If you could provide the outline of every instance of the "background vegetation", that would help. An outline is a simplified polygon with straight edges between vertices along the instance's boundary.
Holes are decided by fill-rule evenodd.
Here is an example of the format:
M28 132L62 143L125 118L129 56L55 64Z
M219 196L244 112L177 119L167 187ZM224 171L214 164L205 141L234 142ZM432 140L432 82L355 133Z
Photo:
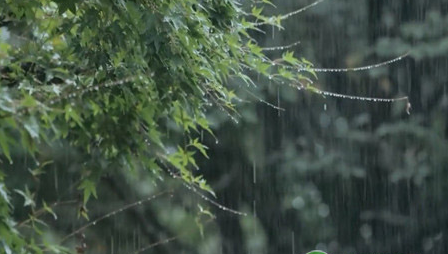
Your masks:
M296 15L284 16L311 3L304 1L275 1L276 7L261 3L226 1L18 1L0 0L0 143L1 147L0 220L0 253L282 253L303 253L316 248L335 253L446 253L447 191L447 58L448 45L446 35L448 4L443 1L407 1L363 0L325 1ZM356 67L397 57L410 50L410 57L386 66L355 72L317 72L317 80L307 59L319 67ZM412 107L411 116L406 113L407 100L388 102L321 96L320 90L363 97L394 98L409 96ZM282 50L270 47L293 45ZM295 50L297 59L287 50Z

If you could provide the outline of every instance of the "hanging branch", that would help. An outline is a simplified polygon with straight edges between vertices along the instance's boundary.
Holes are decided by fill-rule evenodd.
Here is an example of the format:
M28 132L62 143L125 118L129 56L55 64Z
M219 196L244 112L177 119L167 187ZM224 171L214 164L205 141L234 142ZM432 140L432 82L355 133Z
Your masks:
M142 252L157 246L171 242L177 239L179 237L170 237L148 245L139 249L132 253L134 254L138 254Z
M289 18L295 15L305 11L317 5L326 0L318 0L302 8L297 10L284 15L279 18L282 20L284 20Z
M100 83L99 84L83 88L78 87L76 91L71 92L57 97L46 102L36 100L37 105L42 108L47 108L56 104L66 99L73 99L81 96L86 93L98 91L102 88L109 88L122 85L129 82L133 81L137 79L137 77L132 76L130 77L126 77L122 79L111 81ZM23 115L28 112L29 112L29 108L19 108L14 112L10 112L0 115L0 120L8 117L19 116Z
M194 193L207 202L220 209L224 211L232 213L236 215L243 216L247 216L247 213L241 212L227 207L215 201L201 193L196 187L191 184L188 184L182 181L182 185L186 188ZM177 175L161 160L158 160L163 167L169 174L173 179L178 179L181 177ZM158 154L159 156L160 157L166 160L166 158L164 155Z
M331 92L323 90L321 90L315 87L307 86L306 86L302 84L298 86L295 87L299 90L310 90L316 93L325 97L326 96L337 98L347 99L352 100L356 100L374 102L378 102L393 103L401 101L405 101L406 103L406 112L409 116L412 108L412 106L409 100L409 96L405 96L396 98L387 98L369 97L359 96L349 95Z
M361 100L373 102L386 102L391 103L401 101L407 101L407 103L409 99L408 96L406 96L395 98L383 98L369 97L357 96L341 94L327 91L319 90L316 92L324 96L327 96L339 98L354 100Z
M190 233L192 231L190 230L188 231L184 231L183 233L176 236L171 237L164 239L158 241L150 244L141 248L132 253L134 254L138 254L142 252L160 245L169 243L170 242L174 241L185 235ZM208 220L204 222L207 224L212 221L211 220Z
M256 95L248 90L244 88L242 89L247 92L250 95L256 99L257 99L261 102L277 110L285 111L285 109L272 104L273 103L270 103Z
M312 86L301 84L299 85L291 85L300 90L304 89L309 90L316 93L321 95L326 96L345 99L366 101L375 102L381 102L392 103L400 101L406 101L406 111L409 116L412 107L410 102L408 96L401 97L397 98L382 98L372 97L356 96L324 91ZM358 67L348 68L299 68L298 71L331 72L352 72L368 70L388 65L399 61L410 55L410 50L404 54L398 57L376 64ZM287 69L294 69L297 67L282 64L283 59L280 59L271 61L272 66L280 66ZM264 103L272 107L278 109L285 110L263 100L246 90L249 94L260 100L260 102ZM243 68L250 70L252 69L250 66L242 65ZM272 74L268 79L273 79ZM281 83L285 83L283 80Z
M125 77L125 78L109 82L105 82L92 86L84 88L79 88L75 91L64 95L57 98L57 99L51 100L47 103L50 105L53 105L65 99L68 99L77 97L81 96L86 93L90 92L99 91L99 89L104 87L107 88L118 86L129 82L134 81L138 78L136 77L133 76L129 77Z
M17 224L16 227L19 228L26 225L26 224L34 219L35 219L46 213L50 213L54 216L56 216L51 210L51 209L59 206L70 205L76 204L79 203L79 200L70 200L66 201L59 201L55 202L48 206L45 206L36 211L31 215L34 218L30 218L22 221Z
M400 56L393 59L389 60L379 63L371 65L349 68L299 68L298 71L306 71L304 70L311 71L309 70L316 72L352 72L368 70L375 68L377 68L394 63L403 59L409 55L411 51L409 51L404 54Z
M262 48L263 51L270 51L283 50L288 49L300 44L302 42L298 41L296 42L295 42L291 44L284 46L265 47Z
M101 221L109 217L110 217L134 207L153 200L157 198L166 194L172 194L172 191L164 191L151 196L146 198L126 205L118 209L108 213L88 223L67 235L60 241L60 245L61 244L78 233L82 231L91 226L93 226L100 221Z
M326 0L318 0L306 6L299 9L286 14L282 15L277 18L277 21L282 21L287 19L293 16L303 12L317 5ZM274 25L274 24L268 21L263 21L265 22L253 23L254 27L263 25L267 24Z

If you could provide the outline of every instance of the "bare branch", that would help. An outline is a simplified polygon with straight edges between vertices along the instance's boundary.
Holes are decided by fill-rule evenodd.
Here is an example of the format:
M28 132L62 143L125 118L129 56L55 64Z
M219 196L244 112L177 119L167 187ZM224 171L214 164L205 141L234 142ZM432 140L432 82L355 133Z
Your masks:
M290 18L290 17L305 11L315 6L324 1L325 0L318 0L302 8L295 11L289 13L282 16L281 15L281 20L286 20L284 19Z
M350 95L337 93L323 90L321 90L313 86L306 86L301 84L294 86L299 90L309 90L314 92L325 97L325 96L337 98L353 100L357 100L373 102L377 102L392 103L400 101L406 101L407 105L406 111L409 115L410 113L411 105L409 101L409 97L407 96L400 97L394 98L387 98L369 97Z
M294 11L281 16L276 20L284 20L289 18L295 15L305 11L317 5L326 0L318 0L304 7ZM269 24L273 25L273 24L267 21L263 21L265 22L254 23L253 25L255 26L259 26L267 24Z
M48 206L49 208L53 208L59 206L67 205L71 205L79 203L79 200L69 200L67 201L61 201L55 202ZM32 214L32 215L35 219L49 211L44 208L41 208ZM31 218L19 222L16 226L18 228L23 226L32 220Z
M183 186L194 193L207 202L211 204L224 211L232 213L241 216L247 216L247 214L243 212L237 211L233 209L227 207L213 200L202 193L193 185L182 182ZM172 177L175 179L179 179L179 176L174 173L162 160L158 160L163 166L165 169L170 175ZM158 154L160 158L162 158L167 161L166 156L159 154Z
M133 254L137 254L152 248L160 245L168 243L177 239L177 237L170 237L172 238L167 238L154 243L148 245L133 252Z
M248 90L243 88L243 90L244 90L250 95L256 99L257 99L261 102L277 110L285 111L285 109L274 105L273 104L266 101L253 93Z
M69 234L64 237L60 242L61 243L65 242L67 240L75 235L80 232L91 226L96 225L98 222L122 212L131 208L153 200L161 196L172 192L170 191L165 191L153 195L144 199L128 204L118 209L104 215L92 221L81 227Z
M302 42L298 41L296 42L295 42L291 44L284 46L265 47L262 48L263 51L270 51L283 50L288 49L300 44Z
M401 60L406 57L410 54L409 50L408 52L396 58L383 62L371 65L364 66L351 68L302 68L298 70L301 71L305 71L310 70L316 72L349 72L362 71L380 67L394 63Z

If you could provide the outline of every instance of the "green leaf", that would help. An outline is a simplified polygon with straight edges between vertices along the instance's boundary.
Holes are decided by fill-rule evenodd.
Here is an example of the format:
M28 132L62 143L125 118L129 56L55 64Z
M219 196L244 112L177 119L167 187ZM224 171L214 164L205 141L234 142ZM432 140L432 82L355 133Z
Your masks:
M283 60L293 65L298 65L300 63L298 59L297 59L293 56L294 54L294 52L285 52L282 57Z
M208 147L200 143L198 138L195 139L191 141L190 140L190 145L193 146L199 150L204 157L209 158L207 154L206 149L208 149Z
M8 138L5 133L1 128L0 130L0 146L2 149L3 154L7 157L10 163L12 163L11 155L10 154L8 142L9 138Z
M8 194L4 184L0 182L0 197L2 197L5 202L9 204L10 204L10 202Z
M38 167L33 170L32 169L28 169L28 170L34 177L38 177L43 174L45 174L44 167L48 165L53 163L53 161L46 161L42 163Z
M79 126L83 128L83 126L81 118L77 112L78 111L69 105L66 105L65 110L65 120L68 121L71 119L75 121Z
M262 6L261 8L258 8L254 6L252 9L252 15L258 18L262 17L261 16L261 14L263 10Z
M24 207L28 206L35 207L34 196L29 190L27 186L25 186L25 191L19 190L20 189L15 189L14 191L19 194L24 198Z
M23 123L26 130L34 140L39 138L39 129L40 129L39 125L34 116L33 116L26 118Z
M55 220L57 220L57 216L55 212L51 209L52 208L48 206L44 200L43 203L43 209L52 215Z
M93 195L97 199L96 186L95 182L92 181L88 179L84 179L81 183L78 189L83 191L83 201L84 205L86 205L91 195Z

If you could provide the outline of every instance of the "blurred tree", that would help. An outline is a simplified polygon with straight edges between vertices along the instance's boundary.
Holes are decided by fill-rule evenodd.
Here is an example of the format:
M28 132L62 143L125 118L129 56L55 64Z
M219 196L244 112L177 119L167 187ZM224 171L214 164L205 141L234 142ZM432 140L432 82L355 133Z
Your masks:
M445 29L447 5L444 1L326 1L295 18L284 21L285 30L265 28L266 34L254 36L266 45L284 45L301 40L294 48L318 67L353 67L398 56L410 50L410 56L400 62L360 72L318 73L319 79L315 84L319 88L337 93L373 97L392 98L409 94L412 108L410 117L405 112L406 103L389 103L335 98L299 93L284 87L272 85L269 80L260 79L260 96L267 101L285 108L284 112L262 104L248 106L241 110L246 117L237 127L227 123L220 126L217 136L226 142L212 148L213 165L201 167L214 169L205 177L212 180L219 197L235 206L239 204L252 212L257 230L268 234L265 253L304 252L318 248L334 253L443 253L447 250L445 225L447 217L446 211L447 165L447 115ZM235 239L235 233L244 229L237 218L218 217L225 239L226 253L241 253L247 250L247 245ZM308 2L276 1L276 8L265 10L269 13L282 13ZM281 53L268 52L274 58Z

